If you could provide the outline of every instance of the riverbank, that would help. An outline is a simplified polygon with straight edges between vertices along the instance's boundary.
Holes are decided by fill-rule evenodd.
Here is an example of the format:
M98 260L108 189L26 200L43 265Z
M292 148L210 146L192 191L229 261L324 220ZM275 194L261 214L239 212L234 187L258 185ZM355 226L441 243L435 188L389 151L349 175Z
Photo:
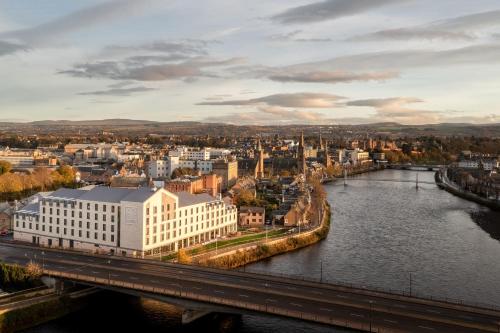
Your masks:
M32 327L60 318L85 307L93 296L98 292L97 288L88 288L61 295L57 294L53 289L47 289L36 293L36 294L21 300L17 298L4 304L0 304L0 332L5 333L17 332Z
M441 189L445 190L450 193L461 198L480 204L489 208L496 211L500 211L500 202L481 197L473 193L468 192L461 189L457 186L453 185L450 180L447 179L446 175L439 171L435 173L435 179L436 183Z
M254 245L207 258L196 263L205 266L227 269L232 269L265 259L277 255L297 250L313 244L325 239L329 232L331 216L330 206L326 200L322 201L323 211L322 220L318 227L300 234L266 242L262 244Z

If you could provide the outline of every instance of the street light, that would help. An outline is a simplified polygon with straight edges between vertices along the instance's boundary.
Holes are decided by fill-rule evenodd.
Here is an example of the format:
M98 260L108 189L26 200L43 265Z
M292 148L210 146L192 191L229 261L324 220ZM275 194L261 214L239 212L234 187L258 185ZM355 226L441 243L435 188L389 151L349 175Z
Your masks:
M216 236L216 254L218 254L218 240L219 234L217 231Z
M320 264L320 283L324 282L323 281L323 262L321 259Z
M369 302L370 306L369 319L369 332L372 332L372 306L373 302L371 299Z

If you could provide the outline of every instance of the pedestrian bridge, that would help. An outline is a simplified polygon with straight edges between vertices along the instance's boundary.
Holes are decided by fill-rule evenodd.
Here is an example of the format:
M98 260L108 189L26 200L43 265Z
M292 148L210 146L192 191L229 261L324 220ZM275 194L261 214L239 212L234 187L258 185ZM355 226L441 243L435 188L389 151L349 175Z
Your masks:
M148 260L83 254L11 244L0 244L0 260L7 263L25 265L32 261L42 266L45 275L58 279L112 290L123 293L160 300L192 310L242 314L247 313L259 313L264 315L279 316L372 332L498 332L500 320L500 310L488 305L465 304L461 302L418 297L414 294L389 292L337 283L326 283L320 276L316 281L238 271L230 271L184 265L161 263Z

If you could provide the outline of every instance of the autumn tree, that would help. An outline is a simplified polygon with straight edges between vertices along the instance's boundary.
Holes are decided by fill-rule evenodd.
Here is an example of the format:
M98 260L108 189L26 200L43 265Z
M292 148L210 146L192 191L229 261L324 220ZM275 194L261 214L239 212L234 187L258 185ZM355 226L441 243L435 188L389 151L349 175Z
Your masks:
M2 175L10 172L12 168L12 166L10 162L0 160L0 175Z

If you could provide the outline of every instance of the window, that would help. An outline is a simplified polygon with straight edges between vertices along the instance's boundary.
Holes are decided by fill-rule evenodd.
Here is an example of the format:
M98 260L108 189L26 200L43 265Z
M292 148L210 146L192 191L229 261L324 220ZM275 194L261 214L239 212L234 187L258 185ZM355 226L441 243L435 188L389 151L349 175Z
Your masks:
M106 205L103 205L103 212L106 212L106 207L107 209Z

